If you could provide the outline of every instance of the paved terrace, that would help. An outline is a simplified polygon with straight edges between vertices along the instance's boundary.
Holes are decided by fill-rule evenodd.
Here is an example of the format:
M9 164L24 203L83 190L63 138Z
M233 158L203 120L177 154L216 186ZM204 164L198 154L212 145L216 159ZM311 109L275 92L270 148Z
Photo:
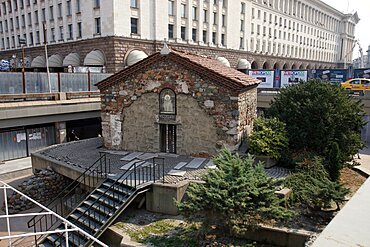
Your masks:
M52 146L43 150L38 152L38 154L49 159L61 162L66 166L78 171L83 171L97 160L100 156L100 152L106 153L111 162L111 173L118 174L122 173L135 161L139 161L141 165L145 165L145 162L151 162L153 157L164 158L165 176L165 183L176 183L183 180L199 180L201 176L206 170L207 167L214 167L213 163L210 159L164 153L152 153L121 151L116 151L108 150L102 147L102 138L93 138L91 139L73 142ZM267 169L265 169L268 175L275 178L281 178L287 176L289 170L279 167L274 167Z

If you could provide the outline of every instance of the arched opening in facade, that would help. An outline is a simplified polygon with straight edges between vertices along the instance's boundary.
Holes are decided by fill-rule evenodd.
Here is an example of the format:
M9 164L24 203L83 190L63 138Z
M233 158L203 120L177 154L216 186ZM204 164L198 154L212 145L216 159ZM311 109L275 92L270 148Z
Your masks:
M291 69L297 69L297 66L294 64L292 64Z
M63 66L63 57L61 55L57 54L52 54L48 59L49 71L52 72L62 72L64 71Z
M303 65L302 63L299 67L299 69L303 69Z
M130 66L148 57L148 55L144 52L140 50L135 50L137 49L127 52L124 61L125 66Z
M258 65L257 62L253 61L251 65L251 69L258 69Z
M94 72L105 72L105 67L106 61L105 56L103 52L99 50L94 50L89 53L86 55L83 65L89 67L89 71Z
M39 55L41 56L38 56L33 59L31 63L31 67L34 71L39 72L45 72L46 70L46 63L45 56Z
M224 65L228 67L230 67L230 64L228 60L224 57L217 57L217 60Z
M249 61L246 59L240 59L238 62L237 66L237 70L238 70L244 73L247 73L247 70L251 69L251 65Z
M69 68L73 71L75 71L74 67L75 68L81 66L81 62L80 57L78 53L70 53L64 58L63 63L63 67L70 69ZM70 72L72 71L67 71Z
M265 62L262 67L264 69L269 69L270 67L268 62Z
M275 69L280 69L280 65L277 63L276 62L273 66L273 69L277 70Z
M283 65L283 69L285 70L289 67L288 66L286 63Z

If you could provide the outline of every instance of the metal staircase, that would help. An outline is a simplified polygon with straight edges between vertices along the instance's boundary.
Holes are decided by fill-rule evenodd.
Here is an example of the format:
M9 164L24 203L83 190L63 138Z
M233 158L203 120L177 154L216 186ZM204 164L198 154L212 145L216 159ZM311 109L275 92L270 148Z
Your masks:
M96 238L98 238L129 205L139 194L147 191L152 183L160 179L164 179L164 164L163 159L157 158L153 158L153 162L136 162L126 171L122 174L107 178L80 203L66 218L68 220L84 231ZM62 246L89 246L93 244L96 246L101 246L89 239L83 234L79 232L70 232L66 238L66 233L54 233L43 237L37 246L43 247ZM64 225L60 224L55 230L64 229ZM163 162L156 162L160 160ZM66 241L68 238L68 244Z

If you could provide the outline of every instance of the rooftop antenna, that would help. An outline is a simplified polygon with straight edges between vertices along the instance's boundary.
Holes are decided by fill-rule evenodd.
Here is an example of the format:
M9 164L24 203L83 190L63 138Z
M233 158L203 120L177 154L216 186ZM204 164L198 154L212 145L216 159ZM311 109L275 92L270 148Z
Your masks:
M164 41L164 45L160 52L161 55L168 55L171 51L167 44L167 41L165 37Z

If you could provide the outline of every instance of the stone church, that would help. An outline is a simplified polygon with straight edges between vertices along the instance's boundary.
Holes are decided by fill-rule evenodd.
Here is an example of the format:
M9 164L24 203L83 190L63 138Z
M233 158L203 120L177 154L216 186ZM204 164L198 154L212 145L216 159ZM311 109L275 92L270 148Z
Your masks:
M192 54L171 50L165 45L162 50L100 82L97 85L101 93L102 119L104 146L110 149L135 151L176 153L183 155L212 155L225 146L232 150L236 150L251 130L256 113L257 101L257 88L259 81L245 74L226 66L214 59Z

